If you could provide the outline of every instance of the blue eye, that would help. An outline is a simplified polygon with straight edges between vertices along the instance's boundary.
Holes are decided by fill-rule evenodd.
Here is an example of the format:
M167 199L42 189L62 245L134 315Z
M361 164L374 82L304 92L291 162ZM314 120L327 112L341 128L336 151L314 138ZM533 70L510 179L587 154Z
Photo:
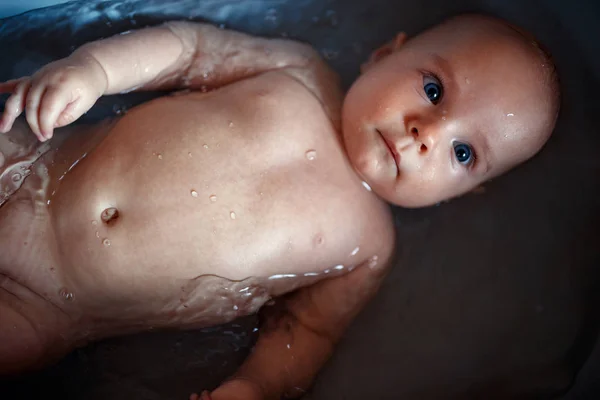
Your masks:
M453 145L455 156L459 163L464 164L469 164L473 161L474 157L474 153L470 145L463 143L458 142Z
M426 95L430 102L435 105L441 100L443 93L443 89L442 85L438 79L432 76L423 76L423 88Z

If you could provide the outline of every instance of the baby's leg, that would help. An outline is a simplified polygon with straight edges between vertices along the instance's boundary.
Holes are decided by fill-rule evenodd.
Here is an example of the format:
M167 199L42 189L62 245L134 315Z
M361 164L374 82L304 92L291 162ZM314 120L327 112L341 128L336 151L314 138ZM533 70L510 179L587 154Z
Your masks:
M49 302L44 299L4 274L0 274L0 376L7 374L15 374L29 370L40 368L69 351L71 347L71 343L61 339L57 333L68 325L66 316L60 315L60 310L54 309Z
M42 172L38 171L40 166L34 163L50 146L40 144L25 124L19 122L9 134L0 134L0 218L0 374L15 373L28 369L39 367L69 350L72 343L70 331L73 321L56 300L60 292L60 269L56 262L58 253L54 250L51 223L47 209L41 204L44 181Z

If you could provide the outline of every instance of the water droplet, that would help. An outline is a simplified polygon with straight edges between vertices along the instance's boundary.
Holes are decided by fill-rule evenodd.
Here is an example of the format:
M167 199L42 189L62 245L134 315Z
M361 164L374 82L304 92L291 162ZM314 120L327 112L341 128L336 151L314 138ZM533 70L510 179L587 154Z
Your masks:
M372 191L372 189L368 183L364 181L361 182L364 187L369 191Z
M297 276L294 274L275 274L277 275L273 275L269 277L268 276L268 280L272 280L286 278L293 278Z
M232 211L230 213L230 217L232 220L236 219L236 213Z
M192 197L197 198L198 196L198 192L194 190L191 190L190 193Z
M212 202L216 202L217 200L217 196L213 194L214 195L210 195L209 198L209 200Z
M99 223L95 220L92 220L91 222L92 226L95 226Z
M469 78L465 78L465 82L466 84L470 84L470 82Z
M127 109L124 105L118 104L114 104L112 110L113 108L113 112L117 115L120 115L126 112L127 110Z
M192 153L190 152L188 152L188 157L192 158L190 157L192 157Z
M228 125L230 129L231 128L234 127L234 124L231 120Z
M234 305L233 308L233 310L237 311L239 308L237 305Z
M441 118L444 122L446 119L446 117L444 116Z
M378 262L378 257L379 256L375 255L369 259L368 266L369 268L373 268L377 266Z
M352 256L356 255L359 251L359 247L358 246L351 252L351 256Z
M269 9L268 9L264 18L266 22L276 25L279 21L279 16L277 10L273 8Z
M203 144L203 148L208 149L209 149L209 146L207 144Z
M13 174L11 178L13 182L17 182L21 180L22 176L22 175L18 173L14 173L16 174Z
M315 272L307 272L309 273L304 273L304 276L308 277L309 276L318 276L319 274Z
M328 60L333 60L337 59L339 55L339 51L331 49L325 48L327 49L322 49L321 54L322 52L323 57Z
M310 161L315 160L317 156L316 150L312 149L310 150L308 150L305 154L306 158Z
M514 115L514 113L509 113L505 115L508 117L513 117Z
M338 265L334 267L334 269L339 270L345 269L344 268L344 266L342 265Z
M66 288L63 288L59 291L59 295L64 299L68 301L70 301L74 298L73 293L69 292Z
M287 349L291 349L291 345L289 343L285 346L287 346Z
M331 27L337 27L339 23L339 20L337 14L334 10L327 10L325 14L325 17Z
M107 247L111 245L111 243L109 239L107 238L105 238L102 242L103 245Z

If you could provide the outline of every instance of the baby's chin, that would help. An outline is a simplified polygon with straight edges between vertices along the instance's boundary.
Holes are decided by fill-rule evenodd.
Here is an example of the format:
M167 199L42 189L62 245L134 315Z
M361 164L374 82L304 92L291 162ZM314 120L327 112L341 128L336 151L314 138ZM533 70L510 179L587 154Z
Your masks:
M383 182L366 179L359 174L364 186L384 201L392 205L404 208L422 208L436 205L441 202L448 201L450 198L446 196L445 197L437 193L429 192L415 185L404 185L398 186L394 183Z

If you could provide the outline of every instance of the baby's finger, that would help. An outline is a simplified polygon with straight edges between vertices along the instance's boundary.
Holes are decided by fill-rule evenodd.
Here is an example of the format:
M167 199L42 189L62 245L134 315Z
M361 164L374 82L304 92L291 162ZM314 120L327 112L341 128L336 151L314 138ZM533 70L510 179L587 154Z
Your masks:
M70 94L57 87L51 86L46 89L39 107L39 126L42 136L46 139L50 139L53 134L53 130L57 125L59 117L68 109L72 109Z
M0 132L5 133L10 131L15 120L22 112L25 106L25 100L30 87L30 82L27 80L22 80L16 87L13 94L6 102L4 111L0 119Z
M24 77L16 79L12 79L8 81L0 83L0 93L9 93L14 92L15 88L21 83L26 80L30 78L27 77Z
M208 391L204 390L201 394L200 400L211 400L211 397Z
M26 118L29 125L33 132L40 138L42 137L39 125L39 108L41 100L46 90L46 86L38 85L32 85L27 96L26 103Z

